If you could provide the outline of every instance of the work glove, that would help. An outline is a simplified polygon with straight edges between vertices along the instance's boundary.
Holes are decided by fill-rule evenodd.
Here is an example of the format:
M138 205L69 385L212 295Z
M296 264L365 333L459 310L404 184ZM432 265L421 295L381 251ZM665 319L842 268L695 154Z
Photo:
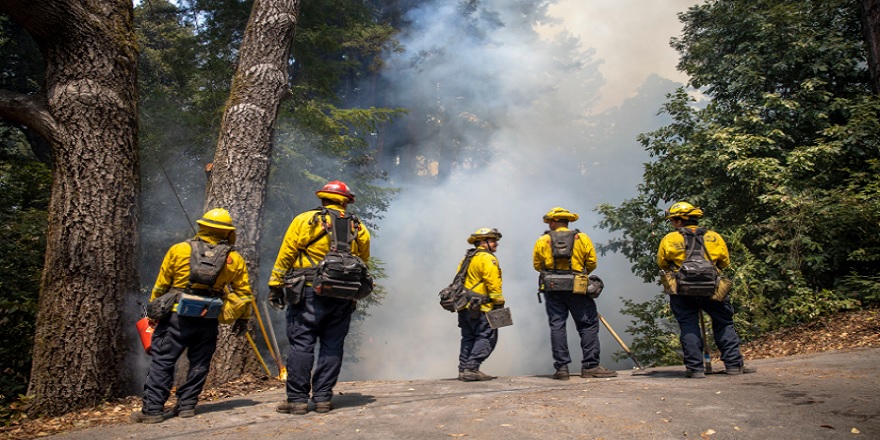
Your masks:
M238 337L244 336L247 332L249 327L249 319L237 319L233 324L231 328L231 332Z
M285 296L283 288L280 286L269 286L269 292L268 301L270 306L277 310L283 310L285 306Z

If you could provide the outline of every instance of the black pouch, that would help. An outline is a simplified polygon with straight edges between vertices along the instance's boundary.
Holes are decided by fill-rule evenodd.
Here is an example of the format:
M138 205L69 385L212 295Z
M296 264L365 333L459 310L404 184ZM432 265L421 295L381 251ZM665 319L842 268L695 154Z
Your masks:
M551 273L547 272L542 274L541 286L541 290L545 292L573 292L575 276L571 273L563 274Z
M169 315L178 299L179 292L175 290L170 290L161 296L148 303L146 310L146 316L152 321L157 321Z
M598 276L594 275L589 275L589 281L586 294L591 298L595 299L599 297L602 292L604 288L604 282Z
M307 278L308 278L306 274L302 273L297 274L294 272L284 278L284 282L283 289L285 297L285 303L291 305L299 304L303 300Z
M440 304L443 309L453 313L461 311L467 308L469 301L464 288L460 285L455 286L449 286L441 290L439 294L440 300Z

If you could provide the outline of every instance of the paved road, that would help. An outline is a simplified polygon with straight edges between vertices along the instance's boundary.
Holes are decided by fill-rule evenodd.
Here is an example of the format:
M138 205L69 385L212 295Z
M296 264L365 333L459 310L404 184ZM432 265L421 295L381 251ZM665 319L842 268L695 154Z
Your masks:
M334 401L336 409L330 413L295 416L275 413L274 406L284 398L283 387L253 395L201 404L196 417L188 419L173 418L156 425L122 424L89 429L52 437L59 439L210 439L214 440L264 438L324 439L329 438L375 439L446 439L451 438L490 439L809 439L880 439L880 379L878 375L880 349L866 349L754 361L758 373L736 376L710 375L705 379L684 379L682 366L623 372L613 379L583 379L575 376L568 382L555 381L545 376L503 377L492 381L466 383L454 380L372 381L339 383Z

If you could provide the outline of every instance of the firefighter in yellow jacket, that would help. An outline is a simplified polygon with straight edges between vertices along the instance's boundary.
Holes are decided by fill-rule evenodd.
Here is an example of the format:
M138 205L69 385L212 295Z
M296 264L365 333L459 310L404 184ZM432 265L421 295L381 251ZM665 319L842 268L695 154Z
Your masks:
M233 333L243 335L247 330L253 300L246 265L242 256L230 247L235 241L235 229L227 209L217 208L208 211L198 220L199 230L193 239L172 245L165 256L151 295L151 303L156 303L161 298L180 298L183 293L206 303L216 298L215 304L222 302L216 313L206 314L207 309L193 316L182 316L178 303L174 305L172 311L159 319L153 334L150 352L152 359L144 388L142 411L132 412L131 421L138 423L158 423L163 421L163 410L173 384L175 364L185 349L189 363L189 370L186 381L176 389L177 405L168 412L169 416L191 417L195 415L195 407L206 380L213 354L216 349L219 323L233 324ZM193 250L204 250L206 255L213 251L228 253L217 257L220 263L213 272L205 275L215 281L209 285L193 282L192 265L198 266L204 255Z
M321 201L322 207L299 214L292 221L284 237L268 284L270 289L269 302L275 309L282 309L287 306L286 314L289 349L286 365L287 373L286 392L287 400L276 406L276 412L299 415L307 414L310 396L316 412L325 413L332 410L333 389L336 385L342 364L344 344L355 305L353 300L317 295L311 283L315 266L322 261L330 249L331 241L322 224L328 220L321 214L325 209L335 211L340 217L336 221L351 219L346 211L348 204L354 202L355 198L348 185L341 181L331 181L315 193ZM366 227L358 222L354 222L356 230L350 245L351 253L367 263L370 257L370 234ZM291 268L307 275L307 281L290 296L284 287L284 277ZM320 341L316 363L315 351Z
M753 373L755 369L744 365L740 349L740 340L734 328L733 316L734 310L729 300L718 301L703 297L672 294L670 298L670 307L681 329L680 340L684 357L687 378L704 378L703 341L699 317L702 309L711 317L713 336L726 368L723 373L734 375L744 373ZM699 219L704 215L702 209L687 202L679 202L672 205L665 215L675 230L665 235L661 241L657 254L657 262L660 269L669 272L676 272L686 258L685 238L683 232L684 228L697 232ZM700 228L702 233L705 253L718 269L724 269L730 265L728 249L723 239L718 233Z
M606 369L600 365L600 345L598 337L599 326L597 306L594 299L584 294L574 294L571 287L560 289L549 287L544 281L547 274L573 277L575 273L590 274L597 266L596 253L591 240L585 233L567 228L570 222L578 221L579 216L561 207L553 207L542 219L551 228L536 241L533 253L533 268L541 273L540 282L545 299L545 306L550 328L550 339L555 371L553 378L557 380L569 380L569 364L572 360L569 353L566 331L566 325L569 314L573 319L579 334L582 352L580 375L586 378L617 377L617 372Z
M459 359L459 381L483 381L497 378L481 371L480 366L492 353L498 341L498 330L490 327L486 313L496 307L503 307L505 302L502 292L502 273L497 259L494 254L497 250L498 242L503 235L496 229L481 228L468 237L468 243L474 245L477 251L472 258L465 277L464 287L478 296L469 308L458 312L458 325L461 330L461 339Z

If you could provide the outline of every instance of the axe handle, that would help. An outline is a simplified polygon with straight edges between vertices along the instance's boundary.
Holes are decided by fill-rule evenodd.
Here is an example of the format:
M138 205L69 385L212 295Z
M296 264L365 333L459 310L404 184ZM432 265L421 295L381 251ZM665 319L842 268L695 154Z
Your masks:
M641 365L632 352L623 341L611 327L602 315L597 313L600 320L603 324L609 331L616 340L631 358L639 369L643 369L642 365Z

